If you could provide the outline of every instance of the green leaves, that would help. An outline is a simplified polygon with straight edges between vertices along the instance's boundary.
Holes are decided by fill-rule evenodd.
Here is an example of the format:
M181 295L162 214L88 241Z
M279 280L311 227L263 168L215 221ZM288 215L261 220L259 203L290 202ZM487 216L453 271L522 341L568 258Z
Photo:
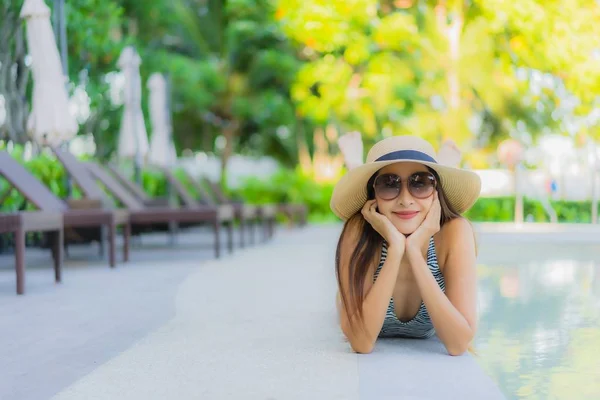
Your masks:
M288 98L284 95L274 90L270 90L268 91L263 91L256 99L253 109L253 120L263 128L275 128L288 125L294 118L294 109Z
M67 0L67 11L70 76L74 82L85 68L88 77L87 90L92 102L92 118L81 131L94 132L103 156L114 148L120 114L110 103L105 74L115 70L118 55L124 44L134 43L142 57L141 71L144 81L151 72L165 72L171 75L175 132L178 147L198 147L212 152L215 136L221 134L220 120L241 127L233 143L249 147L259 142L248 138L260 136L263 150L293 165L297 160L297 123L316 126L334 123L343 131L360 130L367 144L389 134L417 134L434 141L450 136L462 146L476 138L478 146L492 146L506 136L517 133L533 140L546 129L564 130L561 119L589 114L597 105L600 88L600 7L596 0L452 1L302 0L159 0L148 2L129 0ZM14 13L20 4L3 0L0 11ZM539 88L539 72L555 83ZM578 105L569 108L571 94Z
M323 2L317 1L280 1L278 10L283 27L288 35L305 47L302 51L310 60L300 70L291 90L292 98L296 102L298 113L318 124L324 124L332 120L339 121L345 129L356 129L371 137L380 135L383 126L399 123L409 114L414 102L418 100L417 91L410 89L418 84L418 64L412 61L420 47L419 29L414 15L403 11L394 12L384 15L378 13L378 1L357 0L348 2L338 1Z
M271 0L229 0L225 1L219 0L212 0L213 3L225 3L225 12L229 21L242 20L253 20L257 21L264 20L269 20L268 16L273 13L273 5Z
M186 107L194 108L199 112L208 109L216 102L218 98L226 89L227 83L220 70L220 66L217 61L209 60L197 60L181 55L163 52L155 54L155 63L162 70L169 73L173 84L176 88L176 101Z
M419 42L419 32L414 17L407 13L401 12L397 12L381 18L375 29L373 37L374 41L381 49L385 49L401 51L405 50L409 51L413 51Z
M362 36L369 25L371 19L376 17L377 9L377 0L342 0L320 1L287 0L278 2L277 14L287 35L294 40L317 52L324 53L333 53L344 47L358 37Z
M275 87L279 87L281 92L285 93L287 88L289 88L294 81L295 76L300 66L298 61L293 55L275 50L266 49L255 55L252 61L249 65L248 71L248 79L252 88L257 90L262 88Z
M476 136L486 139L478 143L490 145L523 127L518 133L533 138L544 130L558 126L556 119L551 117L564 99L564 94L559 94L558 86L539 88L539 80L532 74L524 79L517 77L517 70L546 72L562 81L569 94L575 94L581 102L575 112L581 114L589 113L600 90L600 69L596 68L600 55L600 36L596 21L600 18L600 7L595 0L553 1L531 0L515 3L500 0L464 2L407 2L403 3L367 1L344 2L338 1L279 1L276 14L289 37L298 43L300 52L309 62L301 69L291 91L300 114L319 124L334 120L347 130L358 129L367 137L381 137L383 131L393 134L407 133L420 134L435 142L449 136L462 145ZM473 119L485 122L473 125Z
M329 202L333 189L333 184L317 184L312 177L304 173L298 168L293 170L289 169L282 169L266 179L250 178L245 179L238 189L233 189L233 192L249 203L258 204L299 203L307 204L309 210L309 220L312 222L329 222L338 221L337 217L332 213L329 207Z
M556 0L552 1L530 0L517 3L494 0L477 2L496 31L503 34L506 38L504 50L512 55L516 65L525 66L555 75L563 79L568 90L575 94L585 103L593 101L600 90L600 72L597 67L598 59L597 53L600 46L600 38L597 21L600 17L600 7L595 0Z
M67 23L69 70L71 78L75 80L82 69L87 69L92 77L97 77L99 73L106 73L113 67L123 46L121 38L121 26L123 22L123 8L117 1L91 0L74 0L65 2L65 16Z

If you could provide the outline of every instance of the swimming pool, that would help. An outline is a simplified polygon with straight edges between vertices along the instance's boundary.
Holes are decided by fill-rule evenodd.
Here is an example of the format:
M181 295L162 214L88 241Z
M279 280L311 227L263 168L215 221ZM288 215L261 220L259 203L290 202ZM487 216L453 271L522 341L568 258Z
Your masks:
M488 243L481 243L478 268L479 282L478 292L479 314L479 326L475 343L478 362L499 386L508 399L600 399L600 246L592 244L560 243L521 243L508 241L501 244Z

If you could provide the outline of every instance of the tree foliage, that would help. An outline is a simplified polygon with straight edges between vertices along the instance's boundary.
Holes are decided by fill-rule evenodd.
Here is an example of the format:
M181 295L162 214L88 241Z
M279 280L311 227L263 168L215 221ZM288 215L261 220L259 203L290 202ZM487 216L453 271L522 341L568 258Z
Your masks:
M142 58L141 74L144 82L153 71L167 73L171 79L174 134L177 148L220 152L225 163L233 152L273 155L289 165L298 162L300 147L311 147L314 128L336 125L338 131L359 130L368 144L387 135L409 133L420 135L436 143L451 137L465 149L490 148L509 135L531 143L541 134L551 132L598 134L593 117L600 89L600 70L596 67L600 58L600 7L596 0L526 0L515 3L498 0L177 0L142 2L131 0L70 0L66 2L69 63L72 91L77 85L84 87L89 97L91 114L80 131L93 133L103 156L113 151L120 117L119 105L112 101L110 82L115 77L117 56L125 45L134 44ZM23 1L1 0L2 57L0 91L5 97L23 102L28 83L19 20L14 18ZM10 125L4 124L4 136L20 136L24 114L12 105Z

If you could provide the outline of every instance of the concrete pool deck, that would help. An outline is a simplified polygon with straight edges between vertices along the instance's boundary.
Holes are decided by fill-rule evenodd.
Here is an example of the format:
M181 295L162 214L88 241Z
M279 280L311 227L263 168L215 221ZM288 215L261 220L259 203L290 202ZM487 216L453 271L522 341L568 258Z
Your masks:
M485 240L492 241L507 239L511 241L526 242L537 242L541 241L548 242L579 243L595 243L600 244L600 224L589 224L559 223L555 224L549 223L524 223L520 224L508 223L474 223L475 228L478 233L485 236Z
M28 270L26 296L14 296L14 272L7 263L12 258L2 255L0 273L0 398L5 399L251 399L503 399L502 393L471 356L449 357L438 340L381 340L372 354L358 355L351 352L338 329L334 304L335 278L332 263L340 225L330 225L291 231L279 230L273 241L235 252L217 261L211 259L210 234L206 232L184 233L174 248L162 245L164 238L143 238L144 246L133 248L133 262L110 270L103 261L80 261L78 248L74 260L67 261L62 285L53 285L48 254L31 252L27 257L35 265ZM494 231L483 225L476 224L481 239L483 258L495 258L497 251L487 252L489 241L516 240L509 228ZM587 240L597 231L575 225L567 232ZM194 245L198 237L206 241L205 250ZM535 237L546 232L529 232Z

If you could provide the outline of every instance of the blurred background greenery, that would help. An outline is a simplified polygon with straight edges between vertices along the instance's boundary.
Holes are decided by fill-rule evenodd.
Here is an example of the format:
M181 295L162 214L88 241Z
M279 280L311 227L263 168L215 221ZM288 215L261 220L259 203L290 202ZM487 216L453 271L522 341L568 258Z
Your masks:
M243 184L227 190L228 194L234 198L242 198L251 204L298 203L306 204L310 211L309 221L315 223L334 222L338 220L330 211L329 203L334 183L317 183L313 177L298 167L293 170L283 168L268 178L253 177L245 179ZM21 162L56 194L62 198L67 198L65 171L61 163L48 153L43 153L24 162L22 157L23 149L17 146L12 151L13 157ZM515 204L515 196L481 197L465 215L471 220L477 222L514 222ZM553 200L552 205L557 214L558 222L581 223L591 223L591 201L581 201ZM145 190L152 197L168 197L167 180L163 174L154 169L144 169L142 176L142 183ZM530 222L550 222L548 215L540 201L532 198L524 198L524 214ZM17 191L12 190L2 204L2 211L14 211L27 207L33 207ZM176 170L175 175L190 193L195 193L196 189L187 179L187 175ZM76 185L72 187L71 198L81 198L81 194ZM8 187L6 181L0 179L0 193L6 193Z
M223 172L232 154L275 158L281 170L271 178L251 178L234 190L251 202L279 201L303 201L310 205L313 221L334 219L327 206L333 183L344 172L336 141L343 132L360 131L366 148L383 137L406 133L422 136L438 147L445 139L453 139L463 151L464 165L479 169L499 167L496 151L499 142L512 136L530 147L546 134L567 135L578 147L597 140L600 134L596 117L600 87L600 9L596 0L463 0L156 0L149 2L126 0L70 0L66 2L70 94L83 93L90 112L80 118L80 135L92 134L95 142L95 158L106 160L114 156L123 104L114 98L119 75L116 61L123 47L134 44L142 59L141 71L143 83L153 71L167 73L172 83L173 138L178 154L202 152L220 157ZM28 61L23 46L23 27L18 15L23 0L0 0L1 55L0 88L6 112L5 122L0 128L0 137L20 145L27 141L24 116L31 93L31 82L26 79ZM514 207L511 198L481 199L468 215L476 220L511 220ZM49 156L41 155L27 163L59 194L62 170ZM589 221L590 204L557 203L560 221ZM146 172L143 183L151 195L160 195L166 189L159 176ZM535 201L526 202L526 214L535 220L546 220ZM143 101L146 118L148 105Z

